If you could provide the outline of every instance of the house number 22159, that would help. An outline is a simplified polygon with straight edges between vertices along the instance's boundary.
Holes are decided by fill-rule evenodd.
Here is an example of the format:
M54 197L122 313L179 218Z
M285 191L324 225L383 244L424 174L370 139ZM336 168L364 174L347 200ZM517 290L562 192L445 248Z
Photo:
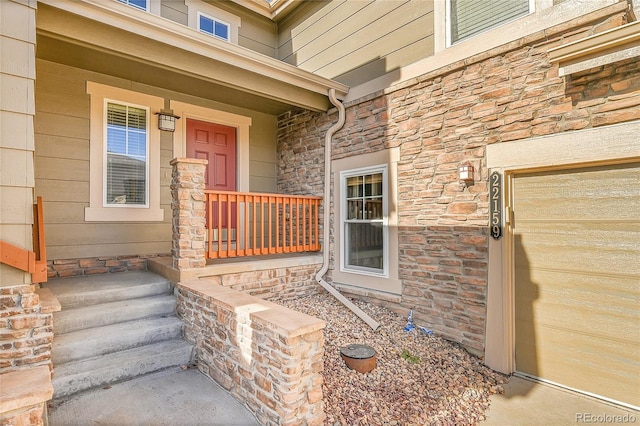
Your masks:
M502 180L501 175L495 171L490 176L490 220L491 236L496 240L501 238L502 234Z

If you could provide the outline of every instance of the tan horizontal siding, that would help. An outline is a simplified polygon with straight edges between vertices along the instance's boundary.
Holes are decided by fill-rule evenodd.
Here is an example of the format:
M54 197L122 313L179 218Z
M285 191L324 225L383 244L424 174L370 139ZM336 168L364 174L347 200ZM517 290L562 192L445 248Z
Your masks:
M63 90L58 90L54 92L38 92L38 102L36 106L36 112L45 112L80 118L88 119L89 98L86 94L82 95L73 95L65 93ZM58 102L58 96L65 95L65 102Z
M281 59L305 69L329 78L335 78L352 86L379 76L429 55L433 54L433 5L429 2L403 1L386 1L368 2L364 1L346 2L333 1L322 7L311 7L305 14L297 15L286 23L280 31L280 42L278 55Z
M82 138L88 139L89 135L89 129L90 123L88 118L83 118L68 116L63 114L44 112L38 112L35 122L35 133L38 135L53 135L77 139ZM64 102L63 98L58 101Z
M83 181L59 180L48 178L36 178L36 195L42 196L45 204L51 201L59 202L82 203L87 206L89 205L89 181ZM49 213L47 208L45 220L49 220Z
M318 10L311 11L300 20L288 22L279 29L280 38L279 51L279 58L293 64L298 64L304 59L302 51L306 48L311 51L313 46L318 44L319 38L323 41L328 37L326 46L336 41L336 37L343 36L343 31L339 28L346 25L349 20L357 19L357 14L375 2L371 0L365 1L331 1ZM316 5L322 5L319 1Z
M161 16L168 19L186 26L188 25L188 9L184 1L170 0L163 0L161 4Z
M67 246L51 246L47 245L47 257L50 259L62 259L83 258L113 256L120 256L171 253L171 243L168 241L159 241L157 242L127 243L127 244L118 243L110 244L98 244L94 243L81 245L76 244Z
M399 68L413 60L416 51L423 51L427 56L433 54L434 45L433 42L433 36L430 36L425 39L416 41L412 44L405 46L401 49L388 54L384 58L376 59L340 75L333 77L334 79L343 83L349 86L354 86L364 81L367 81L377 77L386 72Z
M89 182L89 162L88 158L85 160L58 158L36 156L35 165L35 179L51 179L61 181L72 181ZM36 145L36 153L38 149L38 145Z
M67 137L41 134L36 134L38 151L37 155L41 157L60 158L82 160L87 160L89 157L89 152L90 148L88 139L79 139Z
M91 240L85 241L85 244L115 244L157 242L170 240L171 228L170 223L159 222L155 223L138 223L134 222L124 223L95 223L48 223L46 227L47 240L51 239L51 246L63 246L74 245L78 243L78 236L91 236Z
M249 16L241 16L241 26L238 32L238 43L239 45L271 57L276 57L277 33L277 27L274 23L265 19L253 19Z

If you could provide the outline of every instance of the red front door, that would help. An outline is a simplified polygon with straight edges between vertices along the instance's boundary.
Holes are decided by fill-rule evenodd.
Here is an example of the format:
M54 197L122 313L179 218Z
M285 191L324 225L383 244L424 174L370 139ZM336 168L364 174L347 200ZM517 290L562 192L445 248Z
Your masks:
M187 118L187 136L186 141L187 157L209 160L205 173L205 184L207 190L226 191L236 191L236 128ZM222 204L222 228L227 227L227 206ZM214 205L213 227L218 226L218 219L216 213L219 207ZM236 208L235 203L232 207L232 228L235 228L235 212ZM207 225L209 220L209 215L207 215Z
M236 191L236 128L192 119L187 119L187 156L191 158L206 159L208 163L205 175L206 189L211 190Z

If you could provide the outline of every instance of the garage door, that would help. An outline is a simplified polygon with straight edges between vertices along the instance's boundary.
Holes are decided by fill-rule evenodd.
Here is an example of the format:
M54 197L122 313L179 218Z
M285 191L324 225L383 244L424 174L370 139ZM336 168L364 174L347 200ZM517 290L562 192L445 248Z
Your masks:
M515 259L516 369L520 372L631 405L640 407L640 163L520 175L514 178L513 194Z

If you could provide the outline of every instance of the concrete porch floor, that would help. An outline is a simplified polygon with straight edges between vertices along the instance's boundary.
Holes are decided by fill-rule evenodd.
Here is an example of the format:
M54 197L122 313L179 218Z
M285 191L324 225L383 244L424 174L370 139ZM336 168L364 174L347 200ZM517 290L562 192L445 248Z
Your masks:
M100 388L49 402L49 426L92 425L111 425L115 426L146 425L188 426L203 425L236 426L255 426L259 425L255 417L240 403L215 382L194 368L185 369L174 368L143 376L105 388Z
M484 426L531 425L552 425L557 426L583 424L613 424L636 423L640 422L640 412L555 386L530 380L516 376L512 376L504 387L506 392L502 395L495 395L491 397L491 405L486 414L487 419L480 425Z

